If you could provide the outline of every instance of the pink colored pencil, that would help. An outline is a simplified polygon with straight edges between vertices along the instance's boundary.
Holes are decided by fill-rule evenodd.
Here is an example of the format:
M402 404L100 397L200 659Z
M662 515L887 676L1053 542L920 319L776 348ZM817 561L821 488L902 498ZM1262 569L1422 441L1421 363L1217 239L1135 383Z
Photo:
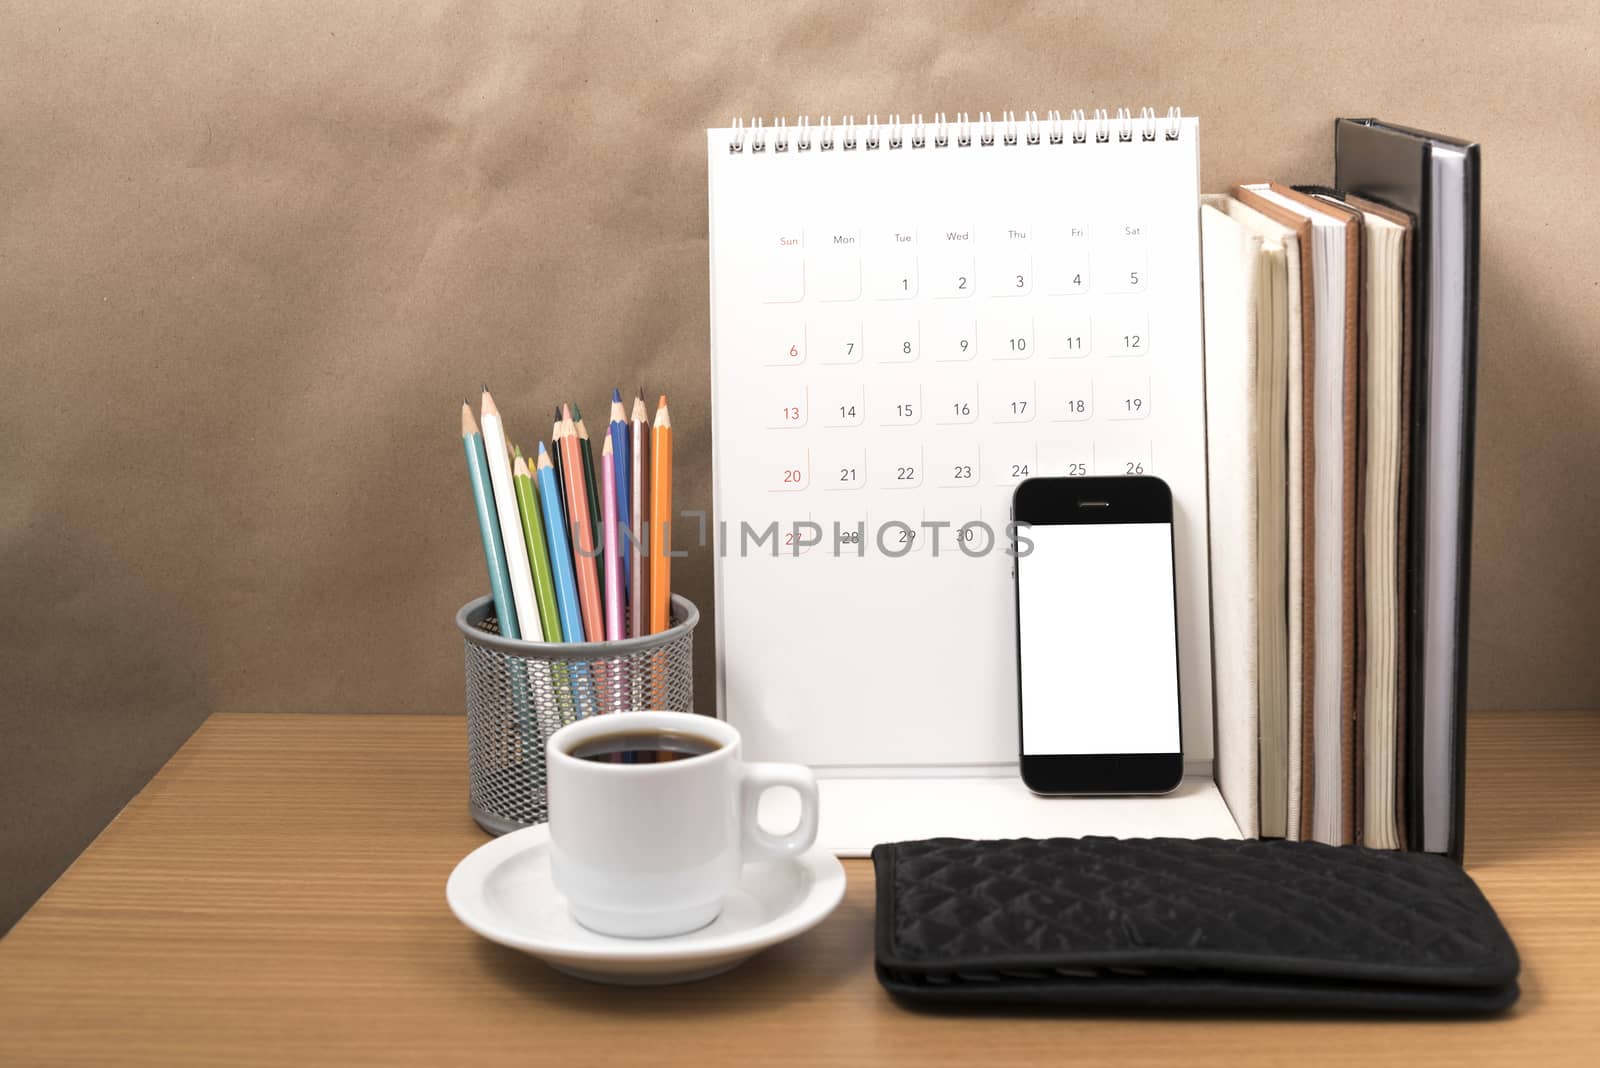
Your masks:
M602 447L600 496L603 525L605 634L606 640L619 640L625 637L623 629L622 559L618 550L618 524L617 489L611 437L608 433L604 438Z
M594 522L590 511L579 442L569 405L562 405L563 418L559 426L559 446L562 452L561 470L564 478L567 509L566 520L571 530L573 551L581 613L584 625L584 641L595 642L604 641L603 602L596 558L600 550L596 546Z

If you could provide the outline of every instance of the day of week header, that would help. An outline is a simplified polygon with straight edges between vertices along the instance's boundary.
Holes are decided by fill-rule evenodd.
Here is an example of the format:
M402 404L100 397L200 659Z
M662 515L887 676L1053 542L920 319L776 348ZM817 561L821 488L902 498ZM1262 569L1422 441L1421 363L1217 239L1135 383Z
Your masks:
M914 246L917 242L917 232L915 226L887 225L868 228L867 234L868 243L875 246L885 246L897 248L906 248Z

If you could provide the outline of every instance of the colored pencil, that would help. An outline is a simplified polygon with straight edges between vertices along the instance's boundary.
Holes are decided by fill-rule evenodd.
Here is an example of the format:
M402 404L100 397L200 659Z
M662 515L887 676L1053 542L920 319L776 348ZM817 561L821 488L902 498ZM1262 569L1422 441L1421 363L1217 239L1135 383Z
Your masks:
M670 628L670 567L672 495L672 427L665 394L659 399L652 432L651 459L651 602L651 633L661 633Z
M614 388L608 430L612 448L614 474L617 490L617 521L620 530L631 530L631 512L629 499L630 451L627 418L621 400L620 391ZM632 570L627 551L619 554L623 571L622 582L625 595L632 582Z
M580 447L570 410L566 408L560 431L559 446L561 450L568 524L572 533L573 559L586 641L602 641L604 636L603 614L596 557L595 528L589 512Z
M555 410L555 420L553 424L548 453L551 460L555 480L558 490L563 490L565 484L562 470L560 449L558 444L561 424L561 414L559 404ZM557 499L557 507L563 517L563 529L567 531L570 540L570 528L565 521L566 507L563 495L558 492ZM568 634L566 640L575 641L582 640L576 636Z
M630 459L631 533L628 550L632 579L629 589L630 617L630 633L633 638L649 635L649 580L648 571L649 521L648 517L649 471L648 459L650 436L649 420L641 389L634 402L631 427L633 444Z
M504 547L493 496L493 491L484 442L468 402L464 400L461 421L463 442L496 616L502 637L520 638L520 632L517 626Z
M620 640L624 637L622 621L622 562L618 553L618 499L616 469L613 459L612 438L608 435L603 442L601 453L600 489L604 555L607 564L604 574L605 635L607 640Z
M558 642L564 640L557 604L553 572L537 494L526 459L516 449L513 467L513 475L525 538L528 548L538 614L545 641Z
M591 523L598 524L601 516L597 477L591 442L578 405L574 402L571 407L574 424L580 446L585 487ZM603 555L596 558L597 575L603 590L605 561ZM596 534L595 541L596 548L601 544L600 538Z
M562 635L566 641L583 641L584 629L579 603L574 568L561 501L561 492L557 484L552 460L544 444L539 442L536 466L540 502L543 513Z
M533 588L527 545L521 527L503 422L491 395L485 386L481 402L482 431L508 570L517 627L522 638L533 641L543 640Z
M550 452L556 480L558 485L564 487L565 483L562 467L562 458L558 442L561 430L562 418L561 405L556 405L555 416L550 442ZM563 501L562 508L565 513L565 505Z

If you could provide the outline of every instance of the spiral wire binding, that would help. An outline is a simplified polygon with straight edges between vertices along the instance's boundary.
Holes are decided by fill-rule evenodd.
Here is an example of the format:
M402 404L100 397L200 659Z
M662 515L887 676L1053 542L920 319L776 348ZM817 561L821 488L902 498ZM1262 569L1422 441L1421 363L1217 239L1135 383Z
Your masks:
M792 128L782 116L767 126L762 118L734 118L728 148L730 154L765 153L770 143L773 154L796 152L868 151L956 147L1038 145L1047 142L1052 145L1095 143L1179 141L1182 127L1182 111L1174 105L1161 117L1153 107L1141 107L1136 117L1130 108L1117 108L1114 116L1102 107L1094 110L1091 118L1080 108L1066 113L1049 110L1042 121L1037 111L1002 112L997 123L991 112L979 112L975 123L966 111L948 118L945 112L934 113L930 122L920 113L911 114L907 122L897 113L888 114L886 122L873 112L859 125L854 115L846 115L836 127L831 117L821 117L814 128L809 117L799 117Z

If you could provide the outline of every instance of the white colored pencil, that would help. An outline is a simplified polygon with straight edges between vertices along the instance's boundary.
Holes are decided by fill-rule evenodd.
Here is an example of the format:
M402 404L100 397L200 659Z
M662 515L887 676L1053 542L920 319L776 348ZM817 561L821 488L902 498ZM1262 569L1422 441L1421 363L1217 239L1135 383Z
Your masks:
M481 423L500 528L504 545L518 627L523 640L544 641L539 619L526 540L522 531L507 441L502 420L491 395L485 385L481 405Z

